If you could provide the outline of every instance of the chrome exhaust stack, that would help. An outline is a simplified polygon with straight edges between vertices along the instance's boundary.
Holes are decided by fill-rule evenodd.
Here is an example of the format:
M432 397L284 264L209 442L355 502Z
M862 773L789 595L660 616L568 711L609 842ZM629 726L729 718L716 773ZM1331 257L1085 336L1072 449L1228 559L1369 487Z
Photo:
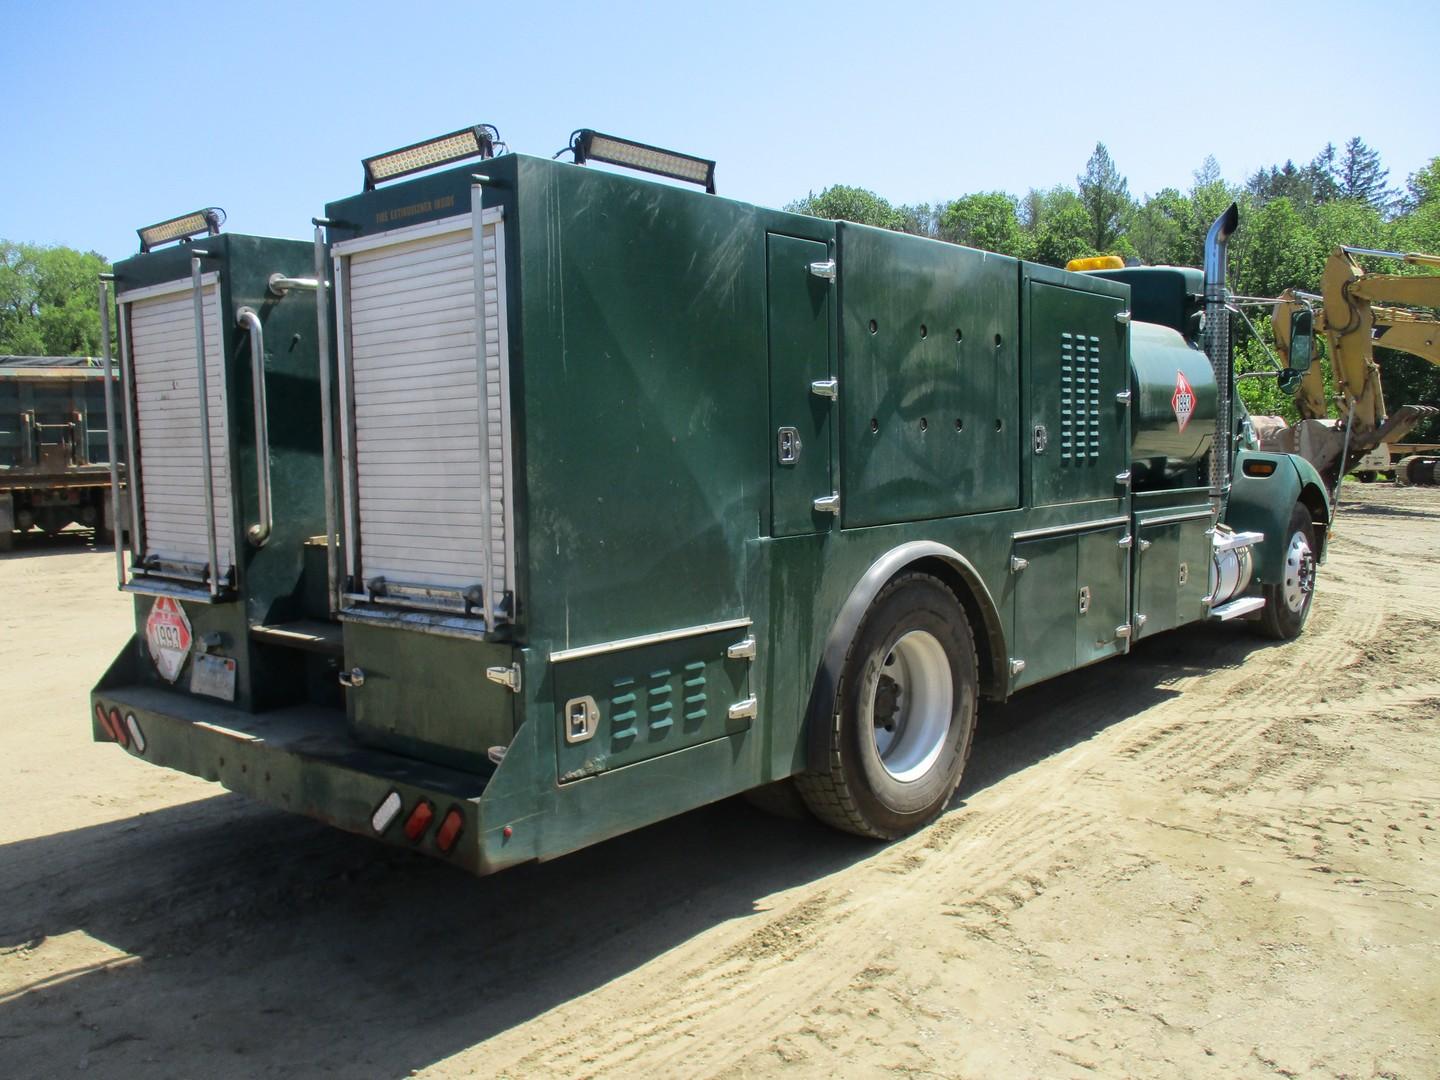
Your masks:
M1223 499L1230 486L1233 424L1232 403L1234 380L1231 356L1230 326L1226 280L1227 274L1228 241L1238 225L1238 207L1234 202L1213 222L1207 234L1204 250L1204 291L1205 311L1204 348L1215 375L1217 388L1216 432L1211 452L1210 476L1211 496L1218 514Z

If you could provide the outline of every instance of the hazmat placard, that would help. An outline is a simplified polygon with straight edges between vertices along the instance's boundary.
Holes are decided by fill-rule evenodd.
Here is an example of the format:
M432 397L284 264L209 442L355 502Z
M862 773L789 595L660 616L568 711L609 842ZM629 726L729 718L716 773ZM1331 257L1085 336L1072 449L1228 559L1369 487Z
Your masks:
M145 625L146 639L150 655L158 671L165 680L174 683L182 669L192 644L191 626L180 603L169 597L159 597L153 604Z
M1193 388L1182 372L1177 371L1177 379L1176 386L1172 399L1172 408L1176 417L1179 432L1183 433L1190 420L1195 408L1195 394Z

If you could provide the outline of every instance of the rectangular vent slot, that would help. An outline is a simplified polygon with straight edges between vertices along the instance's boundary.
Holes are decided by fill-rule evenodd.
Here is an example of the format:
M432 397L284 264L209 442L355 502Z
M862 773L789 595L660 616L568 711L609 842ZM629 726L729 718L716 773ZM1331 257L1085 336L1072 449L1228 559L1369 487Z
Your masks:
M1081 334L1062 333L1060 348L1060 424L1059 455L1062 462L1077 464L1100 458L1101 390L1100 346L1098 337Z

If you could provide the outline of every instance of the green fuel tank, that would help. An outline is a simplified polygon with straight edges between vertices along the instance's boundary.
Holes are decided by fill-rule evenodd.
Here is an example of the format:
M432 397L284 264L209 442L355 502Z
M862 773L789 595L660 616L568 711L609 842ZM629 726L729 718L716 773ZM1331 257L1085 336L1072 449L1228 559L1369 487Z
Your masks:
M1206 353L1189 345L1179 332L1167 326L1135 321L1130 326L1132 421L1132 483L1137 491L1204 484L1206 480L1204 460L1214 440L1218 386Z

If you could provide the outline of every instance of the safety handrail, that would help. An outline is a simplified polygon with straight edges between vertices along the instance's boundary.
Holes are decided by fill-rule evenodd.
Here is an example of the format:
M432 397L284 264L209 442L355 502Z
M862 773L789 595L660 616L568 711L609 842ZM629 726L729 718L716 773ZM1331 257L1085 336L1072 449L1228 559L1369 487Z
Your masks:
M273 507L271 495L267 400L265 381L265 359L263 326L255 310L243 305L236 313L236 323L248 330L250 343L253 397L258 511L260 520L248 528L249 539L258 546L267 542L273 528Z

